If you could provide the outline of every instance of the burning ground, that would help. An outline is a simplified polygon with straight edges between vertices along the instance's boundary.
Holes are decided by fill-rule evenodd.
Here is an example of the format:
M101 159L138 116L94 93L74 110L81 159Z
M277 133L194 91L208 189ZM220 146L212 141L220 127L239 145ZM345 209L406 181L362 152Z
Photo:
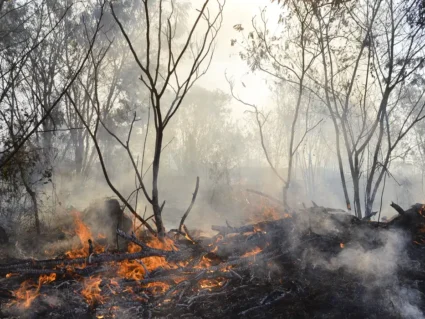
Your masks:
M296 211L288 211L279 206L264 206L246 224L239 226L230 225L212 226L216 234L208 237L190 232L185 226L180 230L171 230L164 239L152 237L138 225L133 225L131 232L116 231L121 241L120 250L102 233L89 227L78 212L72 212L73 227L62 230L62 235L43 246L41 255L31 259L5 258L0 266L1 280L1 318L160 318L164 317L207 318L225 318L236 317L261 318L423 318L425 309L424 235L425 223L423 206L418 204L407 210L401 210L396 218L385 224L360 220L352 216L318 206Z

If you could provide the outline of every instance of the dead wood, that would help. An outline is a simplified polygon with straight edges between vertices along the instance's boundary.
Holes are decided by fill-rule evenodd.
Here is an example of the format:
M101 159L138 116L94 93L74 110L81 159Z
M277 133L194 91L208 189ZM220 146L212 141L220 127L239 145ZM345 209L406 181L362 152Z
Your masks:
M199 175L196 180L196 183L195 190L193 194L191 202L189 206L184 214L181 219L178 231L182 232L182 228L184 224L185 220L189 214L193 206L196 199L199 187Z
M129 235L119 229L116 229L116 231L117 235L129 241L130 241L143 248L144 252L145 251L155 252L159 254L163 254L165 251L152 248L147 245L141 241L137 239L134 235Z
M404 215L405 213L404 209L403 209L397 204L393 202L392 202L390 206L394 208L399 214Z
M379 213L377 212L379 211L377 211L370 213L370 214L363 217L362 220L367 221L368 221L374 216Z
M174 252L163 251L155 249L133 253L107 254L92 255L88 257L70 258L57 259L41 260L32 260L18 263L14 264L6 264L0 265L0 273L13 273L17 272L21 269L35 268L40 267L40 268L45 267L62 266L82 264L94 264L112 262L117 262L125 260L131 260L144 258L149 257L157 256L162 257L176 257Z
M140 246L144 255L160 255L168 261L179 260L186 263L174 263L152 270L140 280L135 280L131 277L117 277L118 264L103 265L99 259L105 260L111 257L115 261L127 259L144 259L137 254L104 254L90 257L91 264L85 263L79 268L68 267L60 260L52 260L56 265L33 264L38 261L21 261L15 268L18 273L28 275L47 274L53 272L65 275L57 277L62 283L42 285L42 294L35 300L40 302L52 291L57 296L58 286L67 291L80 291L85 280L69 280L73 275L88 276L96 272L102 272L101 295L107 299L102 306L90 306L94 316L109 318L126 317L116 309L125 309L133 317L165 317L170 314L174 317L213 318L234 316L256 318L292 317L299 313L301 318L310 318L319 313L320 317L340 318L350 310L360 317L367 317L371 314L375 317L385 314L387 318L394 318L388 315L393 309L383 302L388 293L388 286L376 288L378 304L368 309L368 303L362 302L365 293L362 282L356 274L340 269L336 270L311 264L305 256L306 252L318 252L324 261L334 258L345 249L359 245L366 250L378 248L385 244L376 235L392 227L402 227L406 230L419 231L425 222L422 216L422 205L418 204L397 216L396 223L382 224L361 220L348 214L331 214L321 207L314 207L300 211L296 216L241 226L214 226L221 234L208 239L199 240L199 245L194 245L187 241L177 242L179 251L166 251L149 247L143 240L118 229L117 236ZM403 286L413 286L425 277L420 267L403 268L397 269L398 279ZM424 250L420 247L414 250L418 260L418 267L425 262L425 257L420 257ZM3 281L11 284L3 287L9 289L16 289L18 276ZM86 309L87 305L80 296L71 307ZM47 313L63 314L65 310L49 309ZM0 272L4 272L6 267L14 264L0 265ZM335 303L339 305L338 309L327 306ZM112 285L112 278L116 280L116 286ZM63 285L65 281L73 284ZM409 245L406 250L412 251Z

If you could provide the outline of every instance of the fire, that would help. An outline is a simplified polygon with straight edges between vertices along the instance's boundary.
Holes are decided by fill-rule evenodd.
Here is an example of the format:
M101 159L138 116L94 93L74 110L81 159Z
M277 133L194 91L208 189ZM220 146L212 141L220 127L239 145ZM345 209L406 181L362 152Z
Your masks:
M170 287L170 285L162 282L152 282L154 283L150 283L145 286L147 288L152 288L152 293L155 294L161 294L166 292Z
M262 249L258 247L256 247L256 248L248 252L241 256L244 257L248 257L256 255L262 251Z
M136 261L124 261L119 264L118 275L121 277L126 279L141 280L146 276L146 270L148 270L149 272L156 269L160 267L168 269L177 267L175 265L171 264L166 261L164 257L154 257L143 258L143 264ZM166 237L163 242L157 238L149 238L146 244L150 247L169 251L172 250L177 250L172 240ZM128 248L128 252L133 253L138 252L142 250L141 247L133 243L129 243ZM145 269L143 265L147 268Z
M128 279L138 280L142 280L145 276L146 273L142 265L135 261L127 261L127 260L120 263L118 271L118 275L121 277Z
M212 290L210 289L215 288L223 286L224 282L225 281L216 280L204 279L199 281L199 286L203 289Z
M103 303L104 299L101 295L101 290L100 285L102 281L103 280L99 277L91 277L87 279L84 279L83 284L84 287L81 293L86 299L89 305L93 306L94 305L98 303Z
M77 235L82 246L82 248L75 247L71 250L65 253L66 256L70 258L84 257L88 256L89 250L89 242L93 237L90 229L82 220L79 212L75 211L73 213L75 228L74 230L76 235ZM98 253L103 252L104 248L95 244L95 252ZM97 238L104 238L102 234L98 234Z
M29 280L24 281L20 286L20 288L15 291L15 295L17 299L19 305L25 308L29 308L38 295L42 285L46 283L49 283L56 280L56 275L57 274L53 273L49 275L41 275L38 280L38 284L35 284Z
M205 256L204 255L201 259L201 260L194 268L200 269L201 268L208 268L212 266L213 266L213 261L209 258Z
M102 233L98 233L97 236L98 239L105 239L106 237L107 236Z
M90 230L88 226L84 224L79 213L75 211L74 216L75 230L76 234L79 238L81 243L85 249L89 248L88 244L88 240L92 238L92 235Z
M340 247L342 250L345 246L344 243L340 243Z
M175 265L169 264L165 259L164 257L149 257L144 259L143 260L143 261L146 267L149 271L151 271L160 267L168 269L178 267ZM147 244L149 247L168 251L177 250L177 247L175 247L174 243L171 239L167 238L164 238L163 241L155 237L154 237L147 240Z
M109 293L116 295L119 287L118 278L123 278L138 281L143 280L152 271L159 268L170 269L176 268L187 263L185 262L177 264L167 262L164 257L153 256L153 257L144 258L140 261L132 260L126 260L115 263L116 269L116 277L109 280L102 285L102 278L98 276L93 276L89 278L80 278L83 288L80 293L91 307L105 302L105 290L107 295ZM77 245L73 246L71 250L64 254L69 258L88 257L90 249L94 249L95 253L103 252L104 248L97 244L93 240L93 234L89 227L83 221L79 212L73 212L74 226L74 230L63 230L67 233L78 236L79 241ZM31 281L24 281L15 294L19 302L26 308L30 307L31 303L39 294L41 285L56 279L56 274L40 276L38 284ZM139 240L144 241L146 245L152 248L170 251L178 250L173 240L168 238L159 239L155 237L147 237L139 233ZM152 294L157 294L166 292L170 287L169 283L154 282L142 286L149 289ZM143 248L131 242L128 245L128 252L133 253L141 251ZM96 239L101 239L106 236L103 234L96 234ZM203 263L207 268L210 264L206 257ZM180 280L175 280L176 283Z
M277 220L283 218L290 218L291 216L290 214L286 213L279 212L274 206L270 206L269 202L262 200L258 206L257 207L256 212L251 214L251 215L248 219L248 221L252 223L256 223L266 221L270 221Z

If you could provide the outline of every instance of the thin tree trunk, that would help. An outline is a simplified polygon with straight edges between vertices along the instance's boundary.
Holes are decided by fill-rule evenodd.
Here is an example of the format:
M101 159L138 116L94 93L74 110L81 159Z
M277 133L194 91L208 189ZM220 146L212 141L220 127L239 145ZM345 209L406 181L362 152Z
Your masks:
M360 196L360 189L359 184L360 186L359 176L356 172L353 176L354 196L354 208L356 217L357 217L361 219L362 217L361 201ZM367 211L366 214L367 216Z
M21 164L18 164L21 177L23 183L27 193L28 193L31 198L32 203L33 207L34 217L35 223L35 227L37 235L41 234L40 226L39 215L37 198L36 194L32 189L29 184L25 176L25 174L23 168Z
M152 192L152 203L153 211L155 218L155 222L157 230L159 237L163 237L165 229L162 220L161 211L161 207L159 203L158 181L160 165L161 152L162 148L163 136L163 132L161 128L157 128L154 158L152 167L153 169Z

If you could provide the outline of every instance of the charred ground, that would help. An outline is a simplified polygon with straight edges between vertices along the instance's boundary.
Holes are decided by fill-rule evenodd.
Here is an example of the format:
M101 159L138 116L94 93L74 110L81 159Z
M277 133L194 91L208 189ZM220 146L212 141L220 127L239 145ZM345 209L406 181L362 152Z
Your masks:
M267 206L267 220L235 227L227 225L211 227L219 233L213 237L191 236L187 228L184 236L172 231L163 241L150 236L144 231L129 232L117 231L118 236L127 241L129 245L119 251L104 238L92 234L83 221L75 217L75 230L62 239L77 234L81 241L68 252L59 253L52 259L3 260L0 269L3 276L1 296L3 318L126 318L135 317L158 318L166 317L207 318L229 318L236 317L261 318L422 318L424 309L425 273L422 268L425 262L423 205L418 204L407 210L401 210L399 215L389 223L371 222L321 207L316 207L295 211L287 211L277 206Z

